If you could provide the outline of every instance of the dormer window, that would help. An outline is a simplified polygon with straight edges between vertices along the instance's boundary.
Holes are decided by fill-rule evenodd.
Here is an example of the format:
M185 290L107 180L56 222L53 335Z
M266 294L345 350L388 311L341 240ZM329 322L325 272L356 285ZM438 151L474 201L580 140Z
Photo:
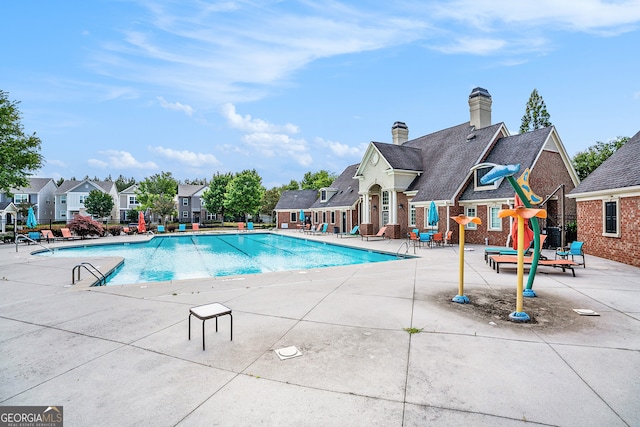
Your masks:
M326 202L327 200L327 191L324 189L322 189L321 192L321 200L322 202Z
M493 166L484 167L478 168L474 170L474 190L477 191L493 190L499 188L503 178L498 179L495 183L487 184L486 185L481 183L481 178L485 175L491 170L492 170Z

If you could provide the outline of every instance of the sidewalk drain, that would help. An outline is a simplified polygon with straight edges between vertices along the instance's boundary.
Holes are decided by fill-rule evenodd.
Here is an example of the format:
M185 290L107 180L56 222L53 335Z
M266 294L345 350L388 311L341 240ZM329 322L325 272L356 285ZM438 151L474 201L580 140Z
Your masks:
M281 360L284 360L296 357L303 355L302 354L297 348L296 346L290 346L288 347L287 347L275 350L275 352Z

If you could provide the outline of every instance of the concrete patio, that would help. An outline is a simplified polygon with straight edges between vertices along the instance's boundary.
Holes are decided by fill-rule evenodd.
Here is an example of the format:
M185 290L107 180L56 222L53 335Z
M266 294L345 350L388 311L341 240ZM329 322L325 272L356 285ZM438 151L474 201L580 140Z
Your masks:
M71 286L71 270L78 260L30 255L38 246L0 244L0 405L63 405L65 426L213 426L317 426L515 426L519 425L590 426L640 426L640 380L640 269L587 255L587 268L576 268L576 276L553 269L540 269L534 287L539 299L566 301L562 314L568 322L519 324L465 313L475 308L448 302L458 292L458 247L418 248L415 258L373 264L182 281L88 288L82 283ZM473 300L475 294L512 289L515 295L516 273L507 267L498 274L485 263L481 245L465 252L465 293ZM212 321L207 321L206 350L202 351L201 322L192 318L192 340L186 339L189 307L218 301L233 309L233 341L229 341L229 317L220 317L218 334ZM327 235L304 237L396 253L402 240L364 241ZM273 350L295 345L303 355L282 361ZM571 308L593 309L601 316L578 316ZM114 260L84 258L103 270ZM119 236L99 242L146 239L142 236ZM72 245L79 242L58 242L50 246ZM281 232L302 237L301 232Z

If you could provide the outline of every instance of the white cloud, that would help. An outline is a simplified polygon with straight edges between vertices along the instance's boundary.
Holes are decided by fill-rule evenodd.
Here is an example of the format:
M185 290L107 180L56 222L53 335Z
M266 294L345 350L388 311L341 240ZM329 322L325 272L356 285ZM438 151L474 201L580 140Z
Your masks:
M213 154L197 153L185 150L180 151L160 146L152 147L150 145L149 150L166 158L179 163L193 167L210 166L217 166L222 164Z
M242 116L236 112L236 107L230 103L225 103L221 109L221 113L231 127L246 132L251 132L272 133L283 132L289 134L294 134L299 132L299 128L296 126L290 123L283 125L275 125L264 120L252 117L251 115Z
M367 144L360 144L356 147L350 146L346 144L338 142L326 140L319 137L315 139L317 144L323 147L327 147L335 156L340 157L352 157L357 158L362 157L367 146Z
M434 49L447 54L463 54L486 55L495 53L503 49L508 43L504 40L485 38L463 37L452 41L452 42L447 45L434 47Z
M126 151L110 150L97 152L105 158L103 159L89 159L87 163L91 166L102 168L127 169L157 169L158 167L153 161L141 162L136 160L132 154Z
M158 95L157 99L159 100L161 106L164 108L177 111L181 111L190 116L193 114L194 110L190 105L181 104L180 102L171 103L167 101L162 97Z
M64 161L55 159L46 159L45 161L47 165L55 166L60 167L67 167L67 165Z
M270 158L277 156L278 157L291 158L299 164L303 166L307 166L311 165L313 159L309 151L308 145L304 139L294 139L285 134L267 133L254 133L243 136L244 142L263 156Z

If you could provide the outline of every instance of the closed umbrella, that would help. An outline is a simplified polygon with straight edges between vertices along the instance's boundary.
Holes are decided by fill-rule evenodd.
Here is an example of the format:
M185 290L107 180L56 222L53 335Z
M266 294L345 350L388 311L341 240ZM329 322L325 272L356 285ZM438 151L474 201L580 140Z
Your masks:
M27 228L34 228L38 225L33 208L34 207L29 207L28 212L28 214L26 224Z
M302 208L300 211L299 217L299 221L304 224L305 218L304 210Z
M431 226L435 226L438 224L439 218L436 205L434 201L432 201L429 208L428 217L428 225Z
M144 212L142 211L139 212L138 227L138 231L139 233L143 233L146 232L146 225L144 217Z

